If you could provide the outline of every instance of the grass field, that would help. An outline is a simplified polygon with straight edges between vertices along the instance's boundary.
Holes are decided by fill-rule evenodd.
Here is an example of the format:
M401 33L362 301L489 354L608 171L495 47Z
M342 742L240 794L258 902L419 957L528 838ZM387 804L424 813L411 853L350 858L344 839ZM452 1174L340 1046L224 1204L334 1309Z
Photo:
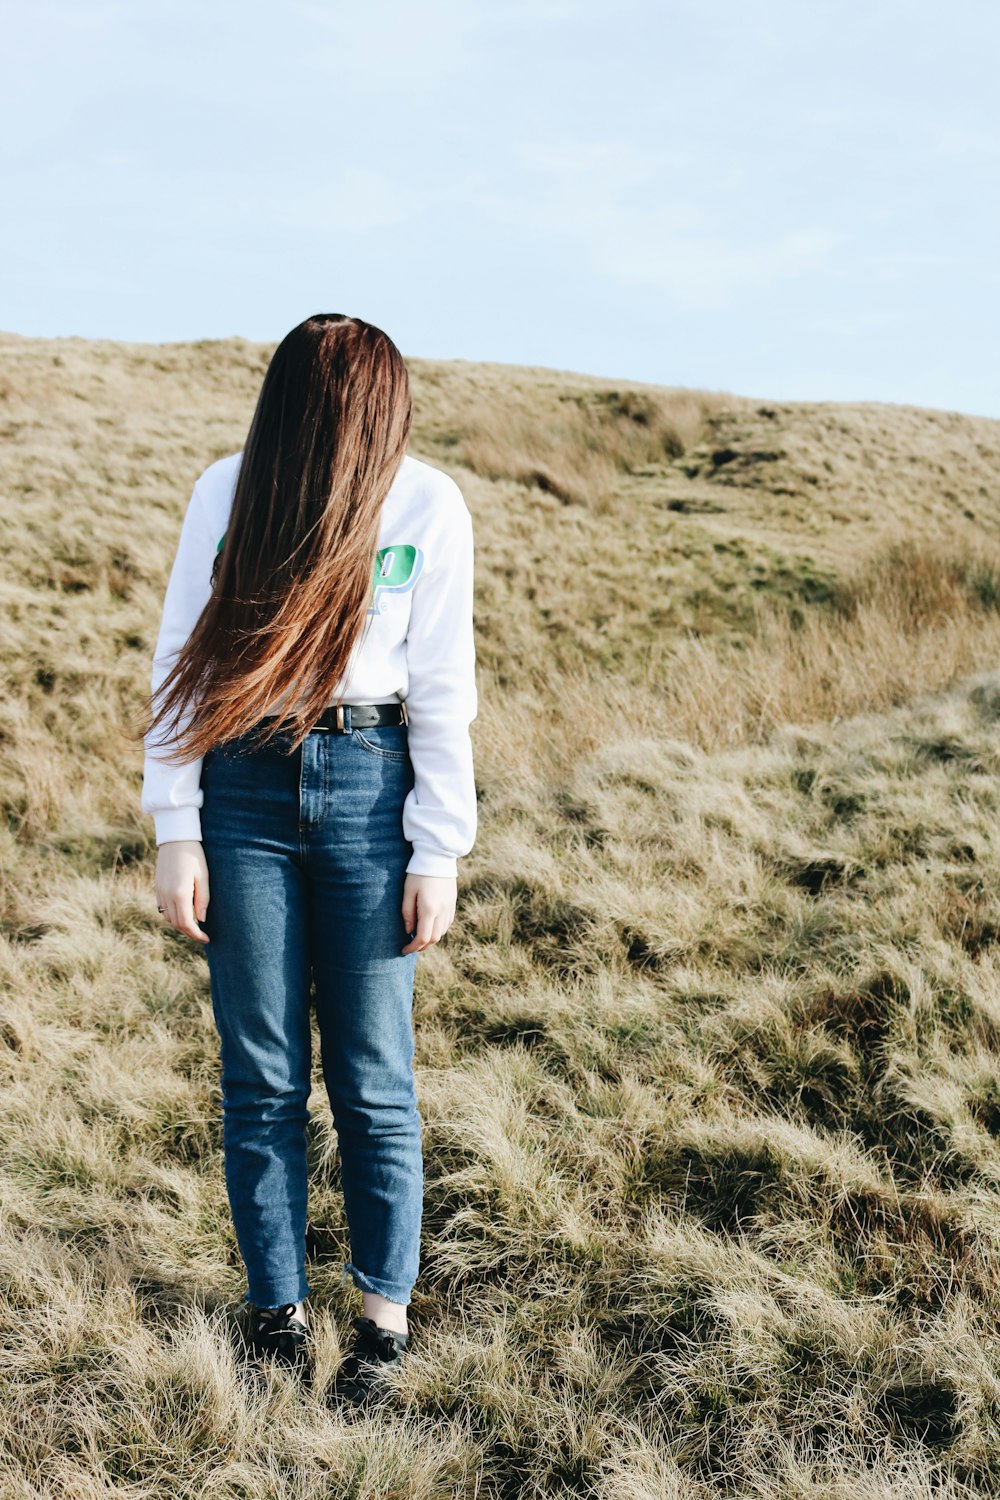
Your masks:
M156 915L152 824L138 809L142 762L125 734L145 690L167 574L193 481L211 460L241 447L271 348L236 339L160 346L0 336L4 508L2 762L0 1306L0 1498L211 1497L599 1497L603 1500L947 1500L1000 1494L1000 422L897 405L772 402L498 365L410 360L416 414L411 449L458 480L476 520L479 715L473 726L481 830L461 868L456 924L417 964L414 1036L427 1177L421 1271L410 1310L414 1350L388 1414L348 1424L323 1399L361 1296L338 1277L348 1246L333 1128L317 1060L312 1094L309 1271L320 1364L310 1393L276 1370L256 1396L239 1383L226 1336L245 1285L223 1187L217 1045L203 954Z

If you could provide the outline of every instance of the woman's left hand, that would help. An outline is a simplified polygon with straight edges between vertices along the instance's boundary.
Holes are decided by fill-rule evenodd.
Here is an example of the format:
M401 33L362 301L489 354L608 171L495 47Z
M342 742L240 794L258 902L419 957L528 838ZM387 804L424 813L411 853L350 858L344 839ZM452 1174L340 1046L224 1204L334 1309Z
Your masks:
M455 915L457 899L457 877L432 876L407 873L404 882L402 913L406 931L415 934L401 951L404 955L415 951L419 952L437 942L447 931Z

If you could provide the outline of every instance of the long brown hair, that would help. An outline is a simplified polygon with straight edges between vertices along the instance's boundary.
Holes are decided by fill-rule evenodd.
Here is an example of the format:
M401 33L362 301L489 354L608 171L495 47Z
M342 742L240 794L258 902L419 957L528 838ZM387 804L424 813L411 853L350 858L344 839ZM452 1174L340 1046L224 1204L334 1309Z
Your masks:
M295 688L296 705L283 706L278 723L255 736L262 744L281 729L291 730L293 751L330 701L369 616L381 508L404 457L413 415L408 373L400 351L382 329L345 314L316 314L294 327L278 345L265 374L243 452L226 531L211 568L213 592L155 696L147 693L139 736L159 734L169 718L174 727L168 753L157 743L157 757L184 763L255 726L277 697Z

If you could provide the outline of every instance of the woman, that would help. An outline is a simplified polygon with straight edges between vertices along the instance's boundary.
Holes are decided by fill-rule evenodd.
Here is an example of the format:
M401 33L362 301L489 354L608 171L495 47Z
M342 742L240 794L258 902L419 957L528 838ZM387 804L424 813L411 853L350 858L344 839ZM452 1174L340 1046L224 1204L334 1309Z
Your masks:
M154 818L158 853L154 887L166 922L204 946L220 1045L225 1178L238 1244L247 1270L248 1347L301 1368L309 1363L305 1312L306 1146L311 1060L310 1004L315 1003L324 1079L336 1127L351 1251L341 1273L362 1291L363 1315L337 1387L351 1400L364 1401L410 1345L406 1308L417 1273L423 1184L421 1124L413 1078L412 992L417 955L445 935L456 911L457 860L472 848L478 823L469 725L477 713L473 632L473 529L463 494L448 475L405 453L413 413L406 365L386 333L357 317L321 313L300 323L280 342L266 371L244 449L209 465L194 485L166 593L147 709L142 809Z

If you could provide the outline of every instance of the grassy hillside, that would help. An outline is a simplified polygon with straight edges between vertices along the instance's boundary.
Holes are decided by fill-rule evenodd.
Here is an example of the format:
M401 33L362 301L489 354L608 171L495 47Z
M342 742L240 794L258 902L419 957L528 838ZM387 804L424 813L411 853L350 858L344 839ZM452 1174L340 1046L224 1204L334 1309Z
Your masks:
M199 471L242 443L271 348L236 340L156 346L0 334L4 504L0 1065L3 1071L0 1243L0 1494L21 1497L601 1496L603 1500L875 1500L996 1495L1000 1474L1000 422L884 404L777 403L499 365L410 361L417 412L411 450L455 476L476 518L480 714L473 727L481 817L477 847L461 864L457 923L418 963L414 1022L427 1169L422 1268L410 1311L415 1351L391 1416L347 1427L323 1398L360 1295L336 1274L348 1249L334 1134L317 1061L311 1105L310 1304L322 1356L311 1394L274 1372L260 1396L237 1382L226 1335L244 1283L223 1186L217 1050L204 957L155 913L153 825L137 809L142 765L124 733L142 696L183 508Z

